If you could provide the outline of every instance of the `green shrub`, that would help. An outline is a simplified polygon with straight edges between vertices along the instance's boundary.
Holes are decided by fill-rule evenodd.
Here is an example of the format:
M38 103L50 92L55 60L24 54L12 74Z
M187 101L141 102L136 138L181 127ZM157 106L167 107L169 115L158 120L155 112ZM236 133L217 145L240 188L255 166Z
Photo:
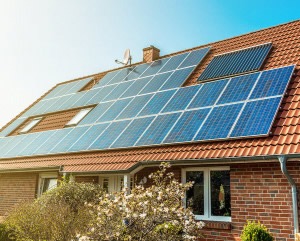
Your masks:
M16 209L12 211L6 219L5 223L10 231L16 238L16 240L29 241L43 240L52 241L65 241L76 240L76 236L81 233L86 233L90 228L89 223L93 218L85 203L97 203L99 196L103 195L101 187L93 184L72 182L70 183L62 182L60 186L47 192L33 202L20 204Z
M0 241L10 241L14 240L9 238L9 233L6 228L6 225L2 223L0 223Z
M241 239L243 241L272 241L274 240L272 236L264 225L259 222L259 220L257 224L255 221L248 221L246 225L244 227L242 232Z

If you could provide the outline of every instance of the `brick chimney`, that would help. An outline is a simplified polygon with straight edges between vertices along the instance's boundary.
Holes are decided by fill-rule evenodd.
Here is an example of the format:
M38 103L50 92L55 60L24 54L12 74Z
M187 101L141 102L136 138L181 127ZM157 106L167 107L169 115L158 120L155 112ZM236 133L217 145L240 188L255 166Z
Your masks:
M148 63L154 61L158 59L160 55L160 50L157 48L151 45L149 46L151 47L144 48L143 51L143 62Z

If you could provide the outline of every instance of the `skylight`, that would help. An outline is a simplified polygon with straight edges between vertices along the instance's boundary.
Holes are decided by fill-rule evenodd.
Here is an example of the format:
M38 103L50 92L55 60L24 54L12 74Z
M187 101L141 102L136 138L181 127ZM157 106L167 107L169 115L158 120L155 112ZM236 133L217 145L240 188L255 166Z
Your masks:
M40 118L35 118L32 120L26 125L25 126L19 133L21 134L23 133L27 133L29 131L41 121L42 117L38 117Z
M83 109L78 112L66 125L67 126L72 126L76 125L89 113L92 108L85 108L87 109Z

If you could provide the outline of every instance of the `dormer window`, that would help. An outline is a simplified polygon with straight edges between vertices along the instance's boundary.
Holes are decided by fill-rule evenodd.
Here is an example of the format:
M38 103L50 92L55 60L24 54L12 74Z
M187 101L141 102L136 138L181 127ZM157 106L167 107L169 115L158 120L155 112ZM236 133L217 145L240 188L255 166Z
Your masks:
M38 117L40 118L35 118L30 121L26 126L25 124L25 126L22 130L21 129L19 133L21 134L26 133L29 131L35 126L42 120L42 117Z
M92 108L85 108L87 109L83 109L78 112L65 126L67 127L76 125L90 112Z

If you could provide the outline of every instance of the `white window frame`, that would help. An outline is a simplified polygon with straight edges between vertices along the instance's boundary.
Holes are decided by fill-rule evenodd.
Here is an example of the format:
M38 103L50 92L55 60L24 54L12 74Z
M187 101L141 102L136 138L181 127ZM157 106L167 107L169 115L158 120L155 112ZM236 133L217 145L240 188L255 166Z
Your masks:
M127 184L125 180L125 176L123 175L100 175L99 178L99 183L101 187L103 187L103 183L105 179L108 179L108 192L111 193L118 191L121 191L124 187L125 185L129 185L130 188L133 184L133 178L131 177L127 177L127 179L130 179L130 183Z
M19 132L19 134L23 134L28 132L42 120L42 117L38 117L33 119L23 127Z
M42 195L43 193L42 188L43 190L44 181L45 179L50 178L54 179L58 179L58 174L56 173L41 173L39 176L38 194L38 197Z
M196 171L203 172L204 182L204 215L195 215L195 216L197 220L218 221L222 221L231 222L231 215L230 217L222 216L212 216L211 213L211 204L210 206L211 201L211 197L210 193L211 193L210 172L213 171L225 171L229 170L230 172L230 167L226 166L221 166L223 167L201 167L183 168L182 171L182 183L186 183L186 172L191 171ZM186 206L186 197L184 200L184 206Z
M81 109L69 122L65 125L66 127L73 126L77 125L92 109L93 108L83 108L85 109Z

